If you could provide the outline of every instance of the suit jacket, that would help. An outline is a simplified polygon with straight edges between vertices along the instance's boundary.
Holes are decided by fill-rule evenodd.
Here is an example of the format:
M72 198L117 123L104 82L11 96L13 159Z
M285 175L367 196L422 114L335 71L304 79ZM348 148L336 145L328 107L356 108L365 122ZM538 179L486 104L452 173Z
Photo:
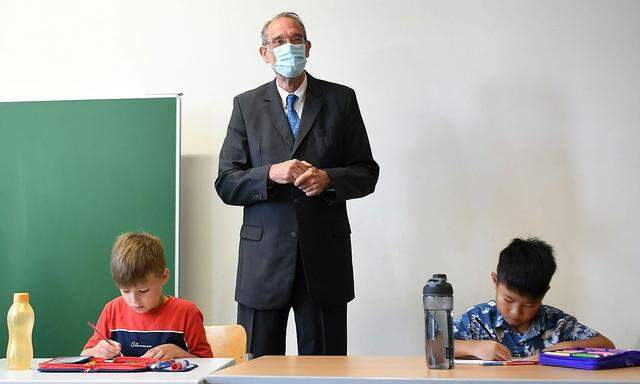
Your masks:
M218 194L225 203L244 207L243 222L240 232L239 255L235 299L246 306L258 309L273 309L286 307L291 296L299 243L309 295L314 305L328 307L345 304L354 298L354 287L350 237L351 233L345 200L362 197L373 192L378 178L379 166L373 159L369 142L354 91L348 87L316 79L307 74L308 81L304 106L297 137L294 141L276 86L275 80L235 97L233 103L233 110L219 159L219 170L215 185ZM292 184L268 186L268 173L272 164L279 163L293 158L306 161L327 172L332 182L332 188L317 196L309 197Z

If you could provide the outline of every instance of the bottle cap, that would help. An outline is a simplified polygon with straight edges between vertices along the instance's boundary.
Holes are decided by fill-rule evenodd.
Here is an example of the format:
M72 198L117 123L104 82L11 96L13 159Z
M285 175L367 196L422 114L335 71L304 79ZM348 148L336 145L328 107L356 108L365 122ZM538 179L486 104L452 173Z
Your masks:
M14 303L21 302L29 303L29 293L14 293L13 299Z
M450 283L447 282L446 274L434 274L432 278L428 280L426 284L423 289L423 295L445 296L449 296L453 295L453 289Z

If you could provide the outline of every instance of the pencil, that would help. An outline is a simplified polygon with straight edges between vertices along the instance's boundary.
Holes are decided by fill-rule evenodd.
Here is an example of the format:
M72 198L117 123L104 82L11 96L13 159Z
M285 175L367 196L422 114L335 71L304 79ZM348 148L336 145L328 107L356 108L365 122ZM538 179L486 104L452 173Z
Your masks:
M112 346L114 347L118 347L115 345L99 331L95 325L89 321L87 321L87 324L104 340ZM120 356L123 356L122 352L120 352Z
M500 343L501 343L500 337L499 339L497 336L497 335L489 331L487 327L479 320L477 316L471 316L471 320L475 322L478 325L488 334L491 339Z
M485 366L510 366L531 365L537 365L538 363L537 361L531 360L510 360L508 361L492 361L484 362L480 365Z

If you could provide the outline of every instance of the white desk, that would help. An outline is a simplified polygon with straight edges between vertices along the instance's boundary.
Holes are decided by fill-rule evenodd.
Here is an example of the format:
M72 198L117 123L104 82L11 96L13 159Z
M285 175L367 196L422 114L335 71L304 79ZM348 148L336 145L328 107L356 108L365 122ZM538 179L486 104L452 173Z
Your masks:
M119 384L156 383L204 383L207 375L213 372L233 365L235 361L231 358L189 358L188 360L199 365L196 369L186 372L146 372L124 373L68 373L40 372L36 370L38 364L48 359L34 359L33 365L34 369L21 371L7 369L6 359L0 359L0 383L6 384L21 383L115 383Z
M501 384L569 384L640 383L640 367L593 371L537 365L513 366L495 366L459 365L453 370L428 370L424 357L324 356L265 356L207 375L206 383L219 384L415 384L437 382L448 384L491 384L497 382Z

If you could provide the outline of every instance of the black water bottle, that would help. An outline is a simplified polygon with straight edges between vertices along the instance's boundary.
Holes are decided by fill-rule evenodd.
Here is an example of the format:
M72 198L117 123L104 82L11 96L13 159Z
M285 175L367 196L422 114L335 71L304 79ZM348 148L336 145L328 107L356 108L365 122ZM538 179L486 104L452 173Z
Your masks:
M453 319L452 315L453 307L453 290L452 285L448 282L445 274L434 274L423 288L423 298L425 321L425 338L426 360L428 367L434 369L450 369L454 367L453 326Z

